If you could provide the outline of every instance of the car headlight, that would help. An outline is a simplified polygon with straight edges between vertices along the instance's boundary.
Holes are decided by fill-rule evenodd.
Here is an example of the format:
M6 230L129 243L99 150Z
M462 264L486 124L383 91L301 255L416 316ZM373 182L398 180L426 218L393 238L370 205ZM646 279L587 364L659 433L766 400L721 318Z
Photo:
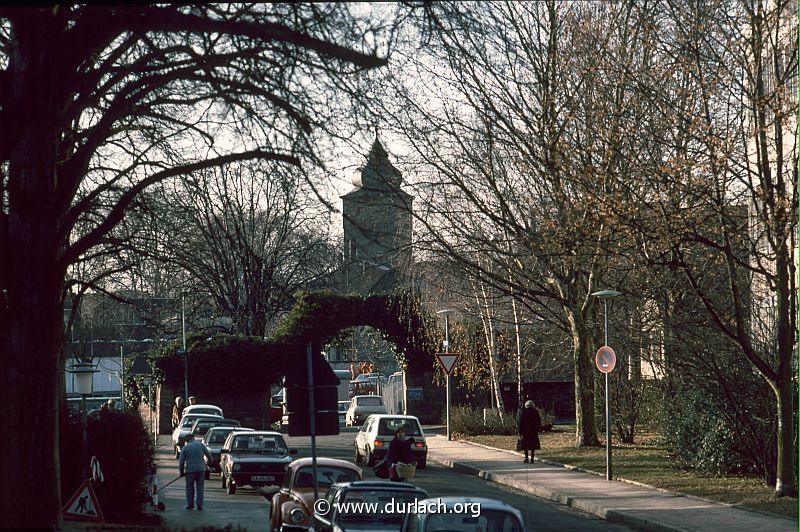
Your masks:
M237 463L234 463L232 467L234 471L239 471L241 469L241 465Z
M305 521L305 512L300 508L295 506L289 513L289 519L292 524L299 525Z

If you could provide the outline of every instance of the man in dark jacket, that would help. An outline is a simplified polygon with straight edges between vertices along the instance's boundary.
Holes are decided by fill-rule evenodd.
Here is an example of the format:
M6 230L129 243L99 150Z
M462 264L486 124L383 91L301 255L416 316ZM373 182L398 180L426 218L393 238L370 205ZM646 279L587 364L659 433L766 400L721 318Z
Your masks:
M533 401L528 400L520 414L518 423L519 427L520 447L518 450L523 450L525 454L524 463L532 463L534 459L534 451L541 448L538 434L541 424L541 419Z

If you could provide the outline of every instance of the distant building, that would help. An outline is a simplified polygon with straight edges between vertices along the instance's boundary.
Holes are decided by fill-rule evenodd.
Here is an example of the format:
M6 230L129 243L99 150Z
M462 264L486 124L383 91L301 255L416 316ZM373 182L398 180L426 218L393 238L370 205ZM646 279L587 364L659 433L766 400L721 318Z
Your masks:
M387 153L377 138L373 144L365 166L357 171L353 179L354 189L343 196L344 262L344 291L358 293L385 292L397 287L410 266L412 258L412 196L402 190L402 174L389 161Z

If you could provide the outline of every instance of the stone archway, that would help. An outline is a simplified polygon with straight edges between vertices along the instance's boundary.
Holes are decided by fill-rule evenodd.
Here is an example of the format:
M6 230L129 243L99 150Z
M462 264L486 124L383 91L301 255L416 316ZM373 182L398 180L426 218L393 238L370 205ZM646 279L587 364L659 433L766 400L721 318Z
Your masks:
M426 423L440 423L445 403L445 392L440 386L432 386L437 341L435 335L435 319L422 308L417 297L409 289L393 293L362 296L353 295L349 296L328 292L301 292L291 312L282 323L272 340L283 345L304 346L309 342L320 347L326 344L341 330L357 326L368 326L381 332L386 340L392 342L397 348L397 362L406 372L406 388L413 391L407 401L407 411Z
M243 418L262 415L269 402L270 386L279 382L299 357L304 357L309 342L320 348L327 343L341 330L356 326L369 326L379 331L397 347L398 364L406 370L406 388L414 391L407 402L407 412L427 423L440 423L445 406L445 393L442 387L433 385L436 343L436 319L427 313L409 289L389 294L361 296L336 294L332 292L300 292L290 313L284 318L273 336L267 339L229 335L218 335L212 338L194 335L187 339L189 376L193 396L197 393L208 400L227 405L227 409ZM161 379L175 396L182 387L184 372L184 360L176 354L176 345L169 345L151 354ZM256 404L258 411L252 412L241 404Z

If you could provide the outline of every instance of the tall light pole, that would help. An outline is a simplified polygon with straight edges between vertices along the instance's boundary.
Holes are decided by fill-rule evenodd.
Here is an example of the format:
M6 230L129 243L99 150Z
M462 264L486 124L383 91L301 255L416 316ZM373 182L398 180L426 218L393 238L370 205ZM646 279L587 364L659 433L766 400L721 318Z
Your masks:
M613 479L612 470L611 433L611 412L610 405L611 401L610 390L610 371L605 372L605 407L606 429L606 462L607 470L606 477L608 481ZM621 293L610 289L606 289L590 294L593 296L601 298L604 304L604 340L605 346L608 346L608 318L607 303L608 299L621 295Z
M186 331L185 308L185 301L184 294L181 292L181 304L182 326L182 354L184 361L184 388L186 404L188 405L189 400L188 379L188 353L186 347Z
M96 367L90 362L80 359L67 370L75 375L75 391L81 395L82 401L82 456L81 460L83 480L88 478L88 439L86 398L93 393L93 374L97 372Z
M446 381L446 431L448 440L452 440L450 419L451 401L451 394L450 390L451 380L450 372L447 372ZM439 315L444 316L445 322L445 335L444 350L447 354L450 352L449 347L449 316L457 312L453 309L444 309L436 312Z

